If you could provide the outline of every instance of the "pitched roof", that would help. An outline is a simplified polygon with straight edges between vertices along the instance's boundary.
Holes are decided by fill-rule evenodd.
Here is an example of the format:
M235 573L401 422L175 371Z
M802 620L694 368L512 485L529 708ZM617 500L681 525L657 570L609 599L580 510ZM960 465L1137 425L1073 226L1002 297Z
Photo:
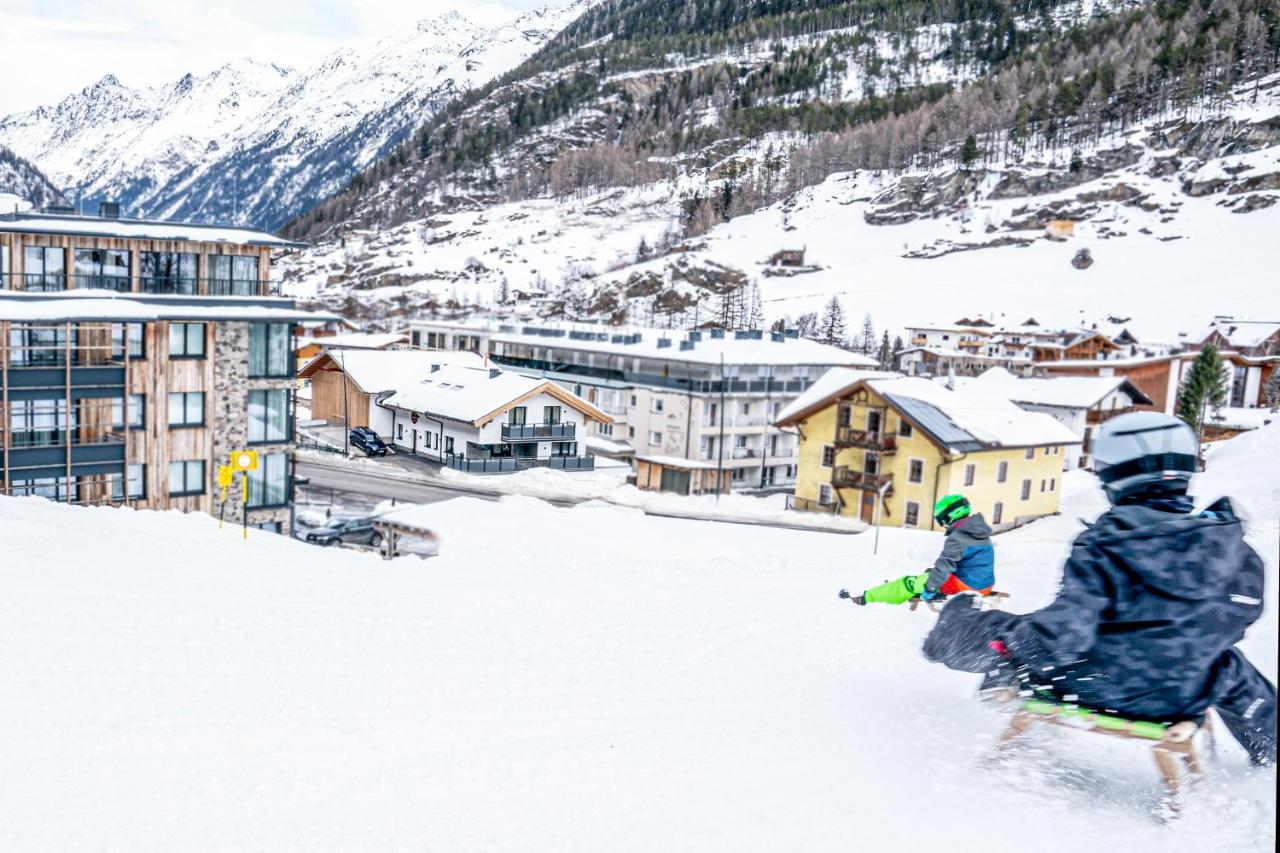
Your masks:
M593 420L612 422L610 417L586 401L551 382L497 369L471 367L458 364L447 364L417 381L394 389L390 396L380 402L385 405L482 426L509 409L541 393L546 393Z
M826 408L861 385L868 387L930 436L938 444L954 452L966 452L993 448L1077 444L1081 439L1049 415L1025 411L1006 398L970 390L952 391L937 382L917 377L882 376L824 377L814 387L821 385L826 395L811 394L805 405L788 407L779 417L776 426L795 425L812 413Z
M1280 322L1247 320L1224 317L1214 319L1204 331L1195 339L1197 343L1202 342L1214 332L1218 332L1234 347L1253 347L1261 345L1280 330Z
M843 367L834 367L828 370L807 389L785 406L776 417L775 422L780 425L784 422L795 422L801 420L810 413L821 409L846 389L852 387L860 379L886 375L897 375L862 369Z
M306 244L282 239L268 232L241 226L213 225L155 220L108 218L85 215L45 214L17 212L0 216L0 232L62 234L117 238L221 243L279 248L305 248Z
M1102 401L1113 392L1121 390L1128 394L1136 404L1151 405L1150 398L1123 376L1067 376L1052 378L1019 378L1000 367L992 367L976 377L953 379L956 389L972 389L1004 397L1014 402L1071 408L1088 409Z
M308 379L331 364L342 371L363 391L369 394L399 390L413 386L429 376L433 365L446 364L483 367L483 359L475 353L458 351L349 349L339 347L325 350L299 370L299 378Z
M299 339L297 344L298 348L314 344L327 348L370 349L383 349L399 343L405 343L409 342L409 335L402 333L360 333L346 333L328 336L306 337Z

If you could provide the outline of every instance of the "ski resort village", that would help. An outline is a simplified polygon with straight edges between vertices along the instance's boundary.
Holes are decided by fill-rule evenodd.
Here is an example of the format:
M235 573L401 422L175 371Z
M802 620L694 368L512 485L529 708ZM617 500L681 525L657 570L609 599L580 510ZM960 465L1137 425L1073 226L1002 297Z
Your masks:
M1280 7L1272 0L589 0L205 6L176 0L167 5L70 3L0 12L0 296L0 850L883 851L1248 853L1276 850L1277 579L1280 550Z

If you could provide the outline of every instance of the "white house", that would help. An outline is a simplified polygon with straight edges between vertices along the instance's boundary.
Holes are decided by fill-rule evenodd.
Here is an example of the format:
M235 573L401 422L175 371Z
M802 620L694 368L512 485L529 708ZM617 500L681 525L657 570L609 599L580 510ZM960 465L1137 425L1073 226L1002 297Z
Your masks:
M593 405L552 382L496 368L483 368L454 365L436 365L424 378L378 397L374 404L391 414L389 440L400 450L442 462L452 468L472 473L508 473L536 466L565 470L593 470L595 457L582 455L579 448L589 422L609 423L610 417Z
M967 378L954 377L941 380L955 388L967 388L1008 399L1024 410L1049 414L1069 429L1081 440L1081 444L1068 446L1064 458L1064 470L1088 466L1093 434L1106 420L1140 406L1151 407L1152 400L1124 376L1067 376L1055 378L1020 378L1001 368L991 368L977 377Z

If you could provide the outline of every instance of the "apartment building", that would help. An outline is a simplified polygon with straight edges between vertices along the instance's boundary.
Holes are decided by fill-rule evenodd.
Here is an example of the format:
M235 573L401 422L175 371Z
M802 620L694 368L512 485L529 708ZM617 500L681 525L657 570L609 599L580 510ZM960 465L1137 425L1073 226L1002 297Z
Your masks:
M0 490L7 495L34 495L65 502L218 513L217 471L235 449L257 449L260 466L248 476L247 521L256 526L287 532L290 526L293 488L294 332L298 325L337 319L299 310L270 281L271 252L293 245L255 230L93 216L17 213L0 216ZM239 519L242 509L240 489L227 489L226 515Z
M613 422L593 422L585 447L590 450L592 436L629 448L634 456L708 462L727 471L733 488L772 488L794 483L799 451L798 435L774 427L775 415L833 366L870 367L876 363L870 358L785 333L716 330L688 331L545 323L534 325L421 321L410 324L413 346L480 352L496 365L555 382L608 414Z
M835 373L779 414L778 426L797 429L801 436L799 476L791 504L794 508L838 513L889 526L936 529L931 510L939 496L962 492L997 531L1058 512L1064 451L1081 440L1051 416L1022 410L1006 399L950 390L936 382L915 377L877 378L844 371Z

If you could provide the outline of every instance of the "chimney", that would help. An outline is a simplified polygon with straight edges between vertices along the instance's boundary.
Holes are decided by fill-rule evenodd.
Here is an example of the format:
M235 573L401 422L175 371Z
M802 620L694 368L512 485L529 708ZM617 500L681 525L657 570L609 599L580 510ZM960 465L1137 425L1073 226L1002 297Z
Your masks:
M500 375L501 375L502 371L496 368L490 368L488 372L490 379L495 378Z
M440 364L433 364L432 363L430 373L438 372L442 366Z

